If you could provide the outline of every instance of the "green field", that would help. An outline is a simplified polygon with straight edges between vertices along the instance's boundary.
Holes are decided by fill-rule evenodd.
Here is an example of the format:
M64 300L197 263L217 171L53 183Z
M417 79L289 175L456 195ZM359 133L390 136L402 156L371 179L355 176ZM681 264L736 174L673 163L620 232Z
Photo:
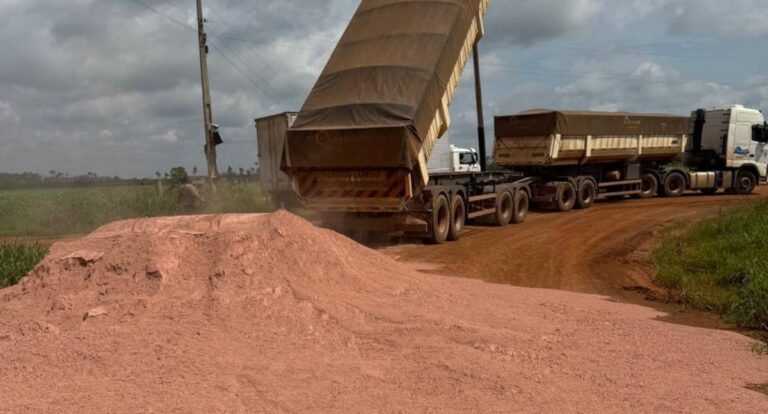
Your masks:
M768 201L742 207L727 212L714 219L694 224L679 225L669 229L662 235L662 242L654 254L654 261L658 270L657 280L660 285L669 289L680 302L701 309L716 312L743 328L760 330L768 334Z
M178 193L174 188L166 188L162 196L158 194L157 187L150 186L127 186L0 191L0 237L57 236L87 233L106 223L123 219L161 216L179 214ZM202 213L237 213L270 211L272 207L265 199L258 184L254 182L223 182L218 185L215 195L206 195L207 203Z

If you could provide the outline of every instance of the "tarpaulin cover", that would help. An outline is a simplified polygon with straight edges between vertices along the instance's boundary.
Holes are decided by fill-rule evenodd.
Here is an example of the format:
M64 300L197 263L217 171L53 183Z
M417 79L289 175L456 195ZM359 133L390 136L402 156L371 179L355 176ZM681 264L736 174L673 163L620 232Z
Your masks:
M363 0L288 134L284 169L309 168L413 168L423 139L426 135L439 107L466 38L478 13L482 0Z
M644 135L648 136L669 135L683 135L691 133L692 121L690 117L676 115L654 114L645 114L618 112L586 112L564 111L533 111L515 115L495 117L495 135L499 138L507 138L545 136L556 134L573 136L600 135Z

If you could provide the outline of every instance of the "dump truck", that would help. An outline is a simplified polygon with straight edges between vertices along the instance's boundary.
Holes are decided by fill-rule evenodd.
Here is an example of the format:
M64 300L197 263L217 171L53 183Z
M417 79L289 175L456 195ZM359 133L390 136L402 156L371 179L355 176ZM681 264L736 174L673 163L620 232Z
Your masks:
M588 112L539 110L495 118L495 137L494 160L497 165L524 173L531 189L531 201L542 209L567 211L575 208L589 208L597 199L630 196L649 198L658 195L677 198L689 189L713 194L722 189L739 194L749 194L766 177L765 120L759 111L737 106L717 110L696 110L691 117L671 115L612 112Z
M281 164L287 131L296 119L297 112L286 112L256 119L255 124L257 136L259 172L259 180L263 191L273 205L280 208L290 208L300 205L299 201L296 197L290 177L281 170Z
M489 0L394 1L390 0L363 0L352 19L287 135L282 169L291 177L297 196L308 210L323 213L325 225L360 230L401 231L425 236L438 243L459 238L466 220L484 218L500 225L524 220L528 210L529 188L509 174L471 171L430 174L428 166L433 150L450 125L449 108L465 66L476 44L483 35L483 19Z

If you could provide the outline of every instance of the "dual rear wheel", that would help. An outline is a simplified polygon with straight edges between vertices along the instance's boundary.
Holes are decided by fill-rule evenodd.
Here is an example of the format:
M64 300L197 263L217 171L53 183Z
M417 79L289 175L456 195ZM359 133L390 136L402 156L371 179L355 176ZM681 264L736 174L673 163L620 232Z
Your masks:
M441 194L434 201L432 214L431 239L432 244L442 244L446 242L459 240L464 230L467 216L467 208L463 197L458 194L454 195L449 203L447 195ZM518 191L513 194L507 190L497 195L496 206L496 211L492 218L492 224L499 226L505 226L511 223L519 224L525 222L530 206L530 199L528 193L524 191Z
M432 216L431 242L434 244L442 244L448 241L455 241L460 238L465 226L466 214L466 206L463 198L459 195L454 195L450 203L446 195L442 194L435 199L433 207Z

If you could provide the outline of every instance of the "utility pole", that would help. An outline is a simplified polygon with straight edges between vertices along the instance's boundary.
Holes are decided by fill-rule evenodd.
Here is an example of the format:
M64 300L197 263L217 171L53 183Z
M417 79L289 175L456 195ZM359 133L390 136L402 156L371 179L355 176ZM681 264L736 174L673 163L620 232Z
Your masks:
M211 183L219 176L217 165L216 144L213 138L213 118L211 101L210 88L207 60L208 49L207 42L207 35L204 28L205 22L203 15L202 0L197 0L198 32L200 65L204 119L205 147L206 157L208 168L208 176Z
M484 117L483 101L481 80L480 63L478 45L478 43L475 43L473 50L474 71L476 99L478 126L478 138L480 161L482 171L487 171L486 144L485 126Z

